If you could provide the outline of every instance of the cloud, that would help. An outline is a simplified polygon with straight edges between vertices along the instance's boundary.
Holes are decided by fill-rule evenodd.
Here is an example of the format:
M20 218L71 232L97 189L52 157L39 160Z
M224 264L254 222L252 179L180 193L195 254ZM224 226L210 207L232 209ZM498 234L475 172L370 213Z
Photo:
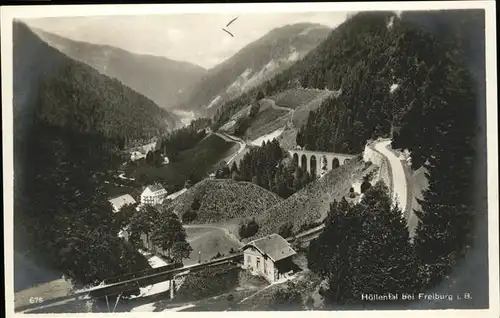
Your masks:
M105 44L118 47L136 53L164 56L171 59L191 62L206 68L210 68L229 58L235 53L251 42L256 40L275 28L290 24L305 22L319 23L332 27L336 26L345 20L346 12L313 12L311 13L261 13L239 14L230 13L210 14L177 14L130 16L121 16L63 17L26 20L27 24L74 40L98 44ZM231 37L221 29L236 16L240 16L228 29L235 37Z

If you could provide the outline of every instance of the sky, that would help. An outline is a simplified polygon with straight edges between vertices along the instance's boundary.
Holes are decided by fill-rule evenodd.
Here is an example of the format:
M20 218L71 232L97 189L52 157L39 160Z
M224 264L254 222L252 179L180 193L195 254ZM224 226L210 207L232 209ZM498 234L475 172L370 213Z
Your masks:
M22 19L29 25L70 39L97 44L105 44L121 48L134 53L147 54L166 57L175 60L190 62L209 69L229 58L246 45L256 40L275 28L290 24L306 22L319 23L332 28L336 27L346 19L347 12L324 12L304 12L229 14L200 13L157 15L62 17ZM225 33L222 28L235 17L239 17L226 29L234 34L234 38Z

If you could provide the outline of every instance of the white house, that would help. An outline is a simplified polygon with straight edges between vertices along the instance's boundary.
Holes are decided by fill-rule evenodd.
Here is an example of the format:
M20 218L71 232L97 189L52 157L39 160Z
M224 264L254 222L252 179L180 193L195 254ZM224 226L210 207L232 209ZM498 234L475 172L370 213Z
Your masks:
M114 213L115 213L119 212L122 207L126 205L136 204L136 202L130 194L124 194L126 195L122 195L115 197L114 197L108 200L111 204L113 208Z
M284 238L277 234L273 234L250 242L241 248L243 250L244 258L244 267L252 271L253 274L261 275L262 276L271 283L285 277L295 267L292 261L291 257L296 254L288 242Z
M148 186L142 193L141 196L141 204L143 205L147 204L150 205L154 205L161 204L166 196L167 192L162 185L158 184Z

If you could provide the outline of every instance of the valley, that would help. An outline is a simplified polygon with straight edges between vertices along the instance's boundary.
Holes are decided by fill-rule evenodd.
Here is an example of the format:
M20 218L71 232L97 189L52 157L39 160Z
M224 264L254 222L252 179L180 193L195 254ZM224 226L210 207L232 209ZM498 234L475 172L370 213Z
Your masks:
M416 17L381 11L355 13L333 29L317 23L297 23L274 28L209 69L159 56L132 54L124 49L70 40L18 22L14 27L17 73L14 77L16 184L15 248L22 268L52 269L45 279L16 277L16 308L23 312L103 312L329 310L351 304L355 309L382 308L383 304L361 300L366 291L409 293L426 291L456 265L473 239L468 228L475 207L469 196L472 184L482 192L472 168L476 158L471 147L476 131L476 87L462 59L459 40L444 42L414 24ZM413 302L394 302L394 307L409 308ZM46 304L34 304L32 298L42 294ZM462 291L453 281L451 289Z

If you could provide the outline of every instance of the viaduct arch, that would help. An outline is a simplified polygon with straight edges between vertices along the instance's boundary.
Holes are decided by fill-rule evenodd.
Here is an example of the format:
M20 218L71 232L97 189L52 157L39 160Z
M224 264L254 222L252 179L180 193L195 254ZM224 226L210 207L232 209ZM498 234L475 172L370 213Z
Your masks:
M294 149L288 151L292 158L300 167L304 168L311 174L319 174L323 170L330 171L339 167L347 162L351 159L355 157L355 155L344 154L328 152L313 151L303 150L298 150Z

